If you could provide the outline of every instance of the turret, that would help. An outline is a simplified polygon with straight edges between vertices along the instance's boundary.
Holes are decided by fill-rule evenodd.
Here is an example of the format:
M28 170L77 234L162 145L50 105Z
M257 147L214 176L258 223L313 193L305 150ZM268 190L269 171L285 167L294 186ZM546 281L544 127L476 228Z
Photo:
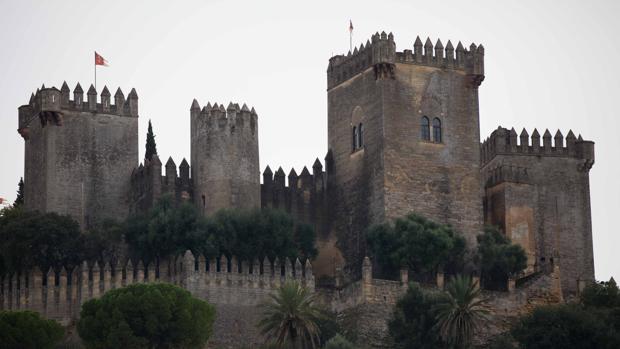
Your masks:
M251 208L260 206L260 171L258 167L258 144L257 117L254 109L250 110L244 103L242 108L236 103L229 102L227 108L222 104L214 103L212 107L210 102L201 110L197 100L194 100L190 108L192 180L194 188L194 202L206 214L212 213L222 208Z

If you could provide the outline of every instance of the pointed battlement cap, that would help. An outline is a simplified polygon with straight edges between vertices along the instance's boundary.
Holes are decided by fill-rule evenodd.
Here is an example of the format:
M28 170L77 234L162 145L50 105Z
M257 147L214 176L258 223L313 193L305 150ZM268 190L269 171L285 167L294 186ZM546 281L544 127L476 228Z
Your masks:
M176 165L171 156L170 156L166 163L165 167L168 168L176 168Z
M190 167L189 164L185 158L183 158L181 164L178 166L181 168L188 168Z

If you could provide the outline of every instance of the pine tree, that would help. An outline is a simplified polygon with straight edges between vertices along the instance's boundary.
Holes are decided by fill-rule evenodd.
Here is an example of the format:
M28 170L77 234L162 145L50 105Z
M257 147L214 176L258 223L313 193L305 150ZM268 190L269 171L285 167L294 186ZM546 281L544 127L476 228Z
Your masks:
M146 143L145 160L151 160L152 156L157 154L157 152L154 133L153 132L151 121L149 119L149 122L147 134Z
M13 206L17 207L22 205L24 201L24 184L23 177L21 177L18 186L17 196L14 202Z

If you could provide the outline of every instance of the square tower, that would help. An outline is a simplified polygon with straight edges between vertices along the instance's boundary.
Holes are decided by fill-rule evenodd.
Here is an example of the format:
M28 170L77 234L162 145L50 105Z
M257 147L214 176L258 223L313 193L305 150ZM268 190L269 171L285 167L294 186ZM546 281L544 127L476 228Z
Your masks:
M333 191L332 200L334 223L332 230L348 266L358 265L366 253L364 233L369 225L415 212L435 221L454 226L473 246L482 226L482 207L480 177L480 150L478 96L478 88L484 77L483 59L484 47L472 45L468 51L459 42L456 51L449 40L445 48L439 40L434 46L428 38L424 46L418 37L412 49L397 53L393 35L384 33L372 35L372 39L346 56L335 56L330 59L328 70L328 182Z
M86 101L80 83L76 86L71 100L69 88L65 82L60 89L43 87L31 96L29 103L19 107L19 132L25 142L25 206L27 210L68 214L80 223L82 228L87 228L105 219L123 220L129 212L129 199L131 174L138 162L138 96L133 88L126 101L121 89L116 90L113 104L107 86L102 89L100 103L97 102L97 92L91 84Z

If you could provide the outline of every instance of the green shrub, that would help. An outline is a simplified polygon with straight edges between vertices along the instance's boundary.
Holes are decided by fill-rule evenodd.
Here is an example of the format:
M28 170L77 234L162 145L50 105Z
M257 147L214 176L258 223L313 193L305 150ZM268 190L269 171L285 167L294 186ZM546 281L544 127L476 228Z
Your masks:
M192 297L189 292L171 284L158 283L154 284L135 284L122 288L109 291L102 298L89 300L82 306L81 317L78 323L78 333L89 348L171 348L175 347L190 348L202 348L211 336L215 312L214 307L199 299Z
M355 349L357 348L354 344L350 342L344 337L339 334L337 334L329 340L326 344L324 348L327 349Z
M405 217L396 219L393 224L387 223L372 226L367 233L367 241L369 248L384 274L389 277L395 277L401 266L406 265L410 270L420 273L433 273L442 268L454 269L456 265L461 265L465 249L465 240L460 236L449 226L436 223L416 214L411 213Z
M41 318L38 313L30 311L2 311L0 314L0 347L7 349L44 349L51 348L62 339L64 331L61 325L55 321Z
M523 248L517 244L513 244L509 238L494 228L486 227L484 233L477 237L478 244L477 257L481 269L483 282L486 288L500 289L506 287L508 278L511 274L515 274L525 269L527 265L527 257Z

